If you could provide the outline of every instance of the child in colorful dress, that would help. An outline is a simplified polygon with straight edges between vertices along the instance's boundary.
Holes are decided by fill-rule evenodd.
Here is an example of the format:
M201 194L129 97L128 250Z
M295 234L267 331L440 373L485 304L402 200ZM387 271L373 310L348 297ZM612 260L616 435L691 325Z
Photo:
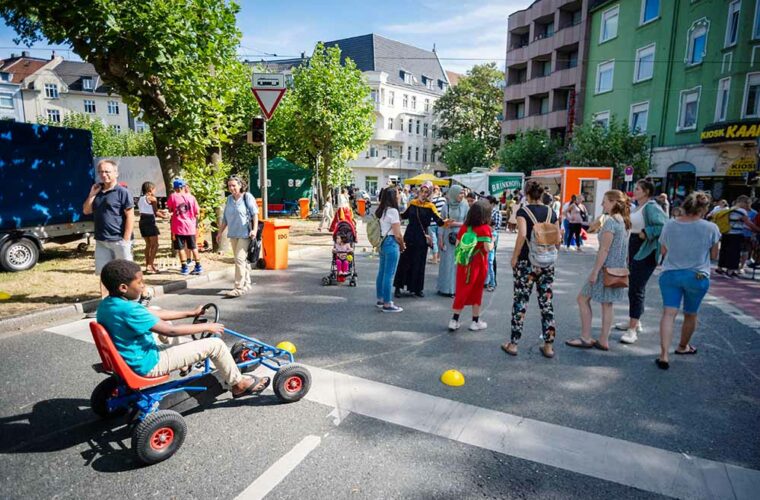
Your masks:
M344 240L341 235L336 235L335 242L333 250L338 276L344 276L348 274L349 270L348 254L352 251L352 247L350 243Z

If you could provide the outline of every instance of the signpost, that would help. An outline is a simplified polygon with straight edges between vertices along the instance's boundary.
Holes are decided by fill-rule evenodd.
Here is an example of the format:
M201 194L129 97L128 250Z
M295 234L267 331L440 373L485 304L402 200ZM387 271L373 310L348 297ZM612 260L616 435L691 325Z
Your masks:
M628 191L631 191L629 183L633 182L633 176L634 170L632 166L626 166L624 171L626 186L628 189L629 187Z
M265 118L264 122L261 160L261 170L259 176L261 187L262 208L263 212L262 216L264 219L268 218L268 198L267 175L267 149L266 126L267 120L271 119L286 90L284 75L280 74L256 73L252 73L252 91L256 99Z

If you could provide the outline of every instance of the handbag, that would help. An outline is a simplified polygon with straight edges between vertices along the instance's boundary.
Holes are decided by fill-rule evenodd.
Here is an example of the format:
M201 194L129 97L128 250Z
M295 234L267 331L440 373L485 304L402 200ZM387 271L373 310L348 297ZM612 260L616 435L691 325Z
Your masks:
M457 234L452 231L448 233L448 240L449 244L454 245L456 245L457 241Z
M432 236L431 236L425 231L425 227L422 225L418 210L415 211L419 224L420 222L421 229L423 232L426 242L427 246L432 249L433 247L433 243Z
M628 268L613 268L603 267L603 286L609 288L627 288L629 285L629 272Z

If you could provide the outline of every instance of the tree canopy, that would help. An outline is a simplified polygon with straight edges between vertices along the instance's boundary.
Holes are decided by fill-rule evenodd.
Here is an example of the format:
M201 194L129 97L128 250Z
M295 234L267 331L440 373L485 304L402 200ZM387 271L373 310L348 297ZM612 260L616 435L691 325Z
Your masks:
M532 170L561 166L563 162L563 150L559 140L552 139L545 130L532 129L518 132L514 140L505 140L499 154L500 161L507 171L522 172L529 175Z
M61 123L53 122L45 118L38 119L38 123L54 126L60 126L87 130L92 133L93 143L93 156L98 157L143 156L154 156L155 152L152 136L149 131L137 132L130 130L119 132L113 127L109 126L102 121L81 113L70 113L63 116Z
M590 121L575 128L570 146L566 154L567 161L574 165L597 167L614 167L614 177L622 177L626 166L630 165L634 167L634 174L637 178L646 176L649 172L649 145L647 136L635 134L631 132L627 123L616 120L614 115L606 128Z
M70 45L77 55L94 66L106 85L119 94L134 114L139 115L150 127L166 181L179 174L182 160L205 157L210 149L217 148L244 129L255 105L249 89L249 70L235 58L240 38L234 19L239 8L236 2L224 0L72 0L65 2L54 0L0 0L0 15L18 34L17 42L30 44L44 37L52 43Z
M441 148L442 160L448 167L448 173L451 175L471 172L475 167L488 168L492 165L488 149L485 142L468 134L466 134L450 140Z

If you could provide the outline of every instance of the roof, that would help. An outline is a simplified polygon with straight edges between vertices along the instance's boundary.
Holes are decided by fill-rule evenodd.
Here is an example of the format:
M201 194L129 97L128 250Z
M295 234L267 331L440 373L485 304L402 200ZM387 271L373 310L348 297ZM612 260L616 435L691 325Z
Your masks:
M459 81L464 75L451 71L446 70L446 74L449 81L452 87L457 85Z
M435 51L423 49L377 35L372 33L355 37L325 42L325 47L338 46L342 52L342 61L350 57L361 71L369 71L384 72L388 74L388 83L440 94L444 93L438 82L450 84ZM417 80L410 84L404 82L402 72L408 72ZM421 80L423 76L433 80L433 89L427 89L425 83Z
M261 65L267 70L277 73L290 72L297 67L308 64L309 58L307 57L301 57L297 58L272 60L246 61L246 63L252 66Z
M11 83L22 83L25 78L35 73L50 61L49 59L43 59L24 57L14 57L16 58L3 59L0 67L0 71L10 73L12 74Z
M93 83L99 85L94 91L98 93L110 93L110 88L102 84L100 77L92 64L84 62L72 61L67 61L63 60L51 70L66 84L70 91L84 91L82 80L88 77L92 79Z

